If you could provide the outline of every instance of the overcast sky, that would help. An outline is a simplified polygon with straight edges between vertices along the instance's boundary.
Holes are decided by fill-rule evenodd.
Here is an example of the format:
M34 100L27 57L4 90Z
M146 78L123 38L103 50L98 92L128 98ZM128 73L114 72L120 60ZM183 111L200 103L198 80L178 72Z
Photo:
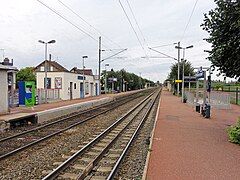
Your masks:
M0 9L0 48L4 50L5 58L14 59L14 66L20 69L26 67L38 65L44 58L44 45L38 42L38 40L49 41L54 39L57 43L48 45L48 53L52 53L52 58L70 70L73 67L82 67L82 56L87 54L88 58L85 61L86 68L92 68L95 75L98 68L98 37L102 35L102 49L107 50L102 52L102 59L106 58L120 51L119 49L129 48L114 58L108 59L102 63L102 70L107 62L109 65L108 69L119 70L123 68L128 71L149 79L162 82L166 79L169 72L171 64L177 62L170 58L158 58L164 56L151 50L147 47L152 47L170 44L180 41L182 48L193 44L194 48L186 50L185 58L191 62L194 67L205 66L209 66L210 62L206 60L207 54L204 50L210 49L210 45L202 39L209 36L200 26L203 21L203 15L216 6L213 0L198 0L195 9L193 10L196 0L121 0L122 5L128 16L134 28L134 32L118 0L54 0L50 1L44 0L40 1L53 9L52 11L37 0L0 0L1 4ZM173 47L176 45L170 45L156 48L155 49L168 55L177 58L177 50ZM53 12L54 11L61 15L65 20ZM1 50L0 54L1 60L3 51ZM134 20L134 16L137 21L137 25Z

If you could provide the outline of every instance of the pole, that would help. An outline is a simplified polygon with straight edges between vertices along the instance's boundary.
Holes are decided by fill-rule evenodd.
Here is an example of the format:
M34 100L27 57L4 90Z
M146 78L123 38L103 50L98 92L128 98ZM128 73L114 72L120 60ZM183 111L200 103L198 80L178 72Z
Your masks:
M47 43L45 43L45 78L44 82L45 96L45 103L47 103Z
M203 110L205 110L206 98L206 71L203 71L204 75L204 81L203 88L204 86L203 99Z
M196 104L200 101L198 100L199 98L199 81L200 80L196 79Z
M179 65L180 61L180 48L178 48L178 81L180 78L180 63ZM179 96L179 83L177 83L177 96ZM180 42L178 42L178 47L180 47Z
M101 83L100 78L101 71L100 73L101 69L101 35L99 38L99 73L98 77L99 81L99 94L100 96L101 88L101 84L100 81Z
M238 106L238 87L236 87L236 103Z
M185 58L184 60L185 56L185 48L183 48L183 59L182 63L183 61L183 66L182 79L182 102L184 102L184 70Z
M190 73L189 74L189 94L190 92L191 82Z
M107 94L107 77L106 64L105 66L105 87L104 85L105 89L104 87L105 91L105 94Z
M114 86L113 75L112 78L112 95L114 92Z
M84 67L84 56L83 58L83 98L85 98L85 80Z

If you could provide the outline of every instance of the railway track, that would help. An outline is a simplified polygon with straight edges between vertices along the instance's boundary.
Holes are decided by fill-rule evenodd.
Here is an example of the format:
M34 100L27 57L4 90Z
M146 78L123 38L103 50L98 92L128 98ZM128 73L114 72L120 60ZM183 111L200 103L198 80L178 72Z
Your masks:
M87 121L97 116L105 113L126 103L137 97L135 95L131 95L133 96L120 98L113 103L106 104L86 111L66 117L60 119L40 126L29 130L0 139L0 160L2 160L23 150L52 137Z
M141 128L150 111L159 95L159 91L158 91L151 94L130 110L123 116L92 140L78 149L71 150L76 153L72 154L66 154L62 156L65 157L62 162L55 162L55 165L59 165L52 171L48 175L43 178L44 180L55 179L112 179L116 172L128 149Z

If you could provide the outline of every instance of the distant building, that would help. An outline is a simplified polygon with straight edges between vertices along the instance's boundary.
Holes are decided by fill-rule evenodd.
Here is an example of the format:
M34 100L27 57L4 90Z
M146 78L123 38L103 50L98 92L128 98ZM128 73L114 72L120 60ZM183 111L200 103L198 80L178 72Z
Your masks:
M66 100L86 97L99 95L99 91L98 87L99 81L97 77L93 75L93 73L91 69L84 69L84 79L85 87L83 90L83 71L82 69L78 69L75 67L73 68L69 71L64 67L55 61L48 61L47 59L47 88L50 89L59 89L60 91L60 98L64 100ZM36 74L37 88L44 88L45 70L45 61L44 61L38 65L34 68L34 73Z

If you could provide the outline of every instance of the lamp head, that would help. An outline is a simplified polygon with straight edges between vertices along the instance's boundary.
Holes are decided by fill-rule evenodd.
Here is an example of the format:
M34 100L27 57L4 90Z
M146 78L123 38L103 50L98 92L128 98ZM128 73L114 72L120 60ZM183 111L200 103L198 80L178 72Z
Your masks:
M57 42L54 40L52 40L48 42L48 44Z
M193 48L193 45L186 47L186 49Z
M45 42L41 40L40 40L37 42L45 44Z
M179 46L175 46L176 49L183 49L183 48Z
M82 56L82 58L88 58L88 56Z

